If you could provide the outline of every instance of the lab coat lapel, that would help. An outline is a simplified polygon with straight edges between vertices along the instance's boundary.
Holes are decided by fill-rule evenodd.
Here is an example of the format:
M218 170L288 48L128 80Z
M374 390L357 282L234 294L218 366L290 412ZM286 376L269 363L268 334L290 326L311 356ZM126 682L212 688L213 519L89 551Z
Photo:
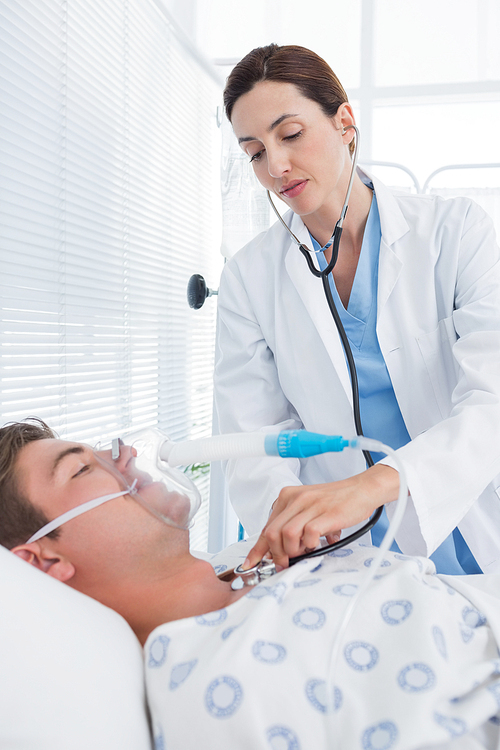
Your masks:
M350 378L345 357L340 338L326 300L321 279L316 277L309 271L305 259L297 246L294 242L290 242L285 259L285 265L287 272L320 336L326 349L349 401L352 405L352 398ZM291 227L294 233L306 246L311 247L311 241L307 229L300 218L294 214Z
M402 269L402 263L393 250L382 238L381 242L379 260L378 290L377 293L377 317L380 321L380 315L382 310L385 306L396 284Z
M352 404L352 395L350 378L343 348L324 294L321 280L309 272L304 258L294 242L290 241L285 260L285 267L322 340L350 403ZM371 181L376 193L380 217L382 234L379 264L379 281L377 297L378 313L385 307L401 273L402 262L397 253L397 241L409 231L409 226L391 192L380 181L361 170L357 171L364 182ZM311 248L311 241L307 229L300 218L293 213L291 229L300 241Z
M398 242L409 230L408 224L397 202L389 189L375 178L360 172L360 177L365 181L369 177L374 186L380 218L382 236L380 249L377 300L378 319L380 319L381 310L385 307L402 271L403 263L397 252Z

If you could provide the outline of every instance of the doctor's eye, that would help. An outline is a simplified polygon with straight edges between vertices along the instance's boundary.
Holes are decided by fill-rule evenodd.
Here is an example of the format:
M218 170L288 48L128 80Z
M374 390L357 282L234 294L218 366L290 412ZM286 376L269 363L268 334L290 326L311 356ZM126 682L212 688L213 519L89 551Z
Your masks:
M296 140L297 139L301 136L302 136L303 132L304 131L300 130L290 135L284 137L283 140L288 141Z
M265 150L266 149L262 149L250 158L250 163L251 163L255 161L259 161L261 157Z

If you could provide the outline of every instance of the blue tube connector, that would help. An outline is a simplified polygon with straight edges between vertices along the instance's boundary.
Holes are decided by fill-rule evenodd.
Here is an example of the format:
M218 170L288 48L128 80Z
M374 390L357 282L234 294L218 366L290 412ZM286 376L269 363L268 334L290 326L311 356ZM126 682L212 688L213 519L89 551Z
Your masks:
M329 436L310 432L303 430L297 430L293 431L283 431L278 434L270 434L265 436L265 450L267 455L278 455L285 458L290 457L303 458L329 452L339 452L351 445L350 441L345 439L341 436Z

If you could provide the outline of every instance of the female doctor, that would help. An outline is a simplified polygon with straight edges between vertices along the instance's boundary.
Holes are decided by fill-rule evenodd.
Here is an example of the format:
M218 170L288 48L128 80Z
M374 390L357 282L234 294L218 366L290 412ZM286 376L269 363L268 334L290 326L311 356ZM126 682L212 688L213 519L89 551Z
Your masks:
M359 383L361 420L364 434L395 447L407 470L410 495L406 515L395 542L403 553L431 556L439 572L456 574L500 571L500 258L491 221L479 207L467 198L444 200L435 196L394 193L359 168L354 178L337 260L330 277L331 290L354 355ZM301 429L349 437L355 434L350 377L343 348L319 278L313 275L288 231L278 222L254 239L225 265L219 291L219 330L215 376L216 406L221 433ZM351 172L355 120L344 90L330 67L314 53L302 47L271 45L251 51L231 72L224 93L225 111L261 185L291 209L283 218L297 238L314 253L316 266L324 269L331 259L330 237L342 211ZM371 533L375 544L380 543L398 493L398 474L389 460L374 454L375 465L367 469L362 453L347 451L304 459L244 459L226 463L230 500L249 535L264 529L247 562L256 563L269 548L278 564L315 547L323 534L331 541L361 525L382 504L387 512Z

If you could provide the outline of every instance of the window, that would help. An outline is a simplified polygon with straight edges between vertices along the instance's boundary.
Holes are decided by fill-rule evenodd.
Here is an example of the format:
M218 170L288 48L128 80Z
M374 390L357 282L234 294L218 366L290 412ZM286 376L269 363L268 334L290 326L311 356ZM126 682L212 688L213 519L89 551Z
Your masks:
M221 83L183 38L160 5L144 0L14 0L0 7L1 98L0 103L1 172L0 337L0 422L41 416L63 437L91 442L155 424L176 440L211 434L212 377L215 304L194 313L186 303L186 286L191 273L203 273L210 287L217 286L220 269L218 142L216 111ZM202 469L197 480L205 500L192 536L192 546L202 550L206 544L208 478Z

